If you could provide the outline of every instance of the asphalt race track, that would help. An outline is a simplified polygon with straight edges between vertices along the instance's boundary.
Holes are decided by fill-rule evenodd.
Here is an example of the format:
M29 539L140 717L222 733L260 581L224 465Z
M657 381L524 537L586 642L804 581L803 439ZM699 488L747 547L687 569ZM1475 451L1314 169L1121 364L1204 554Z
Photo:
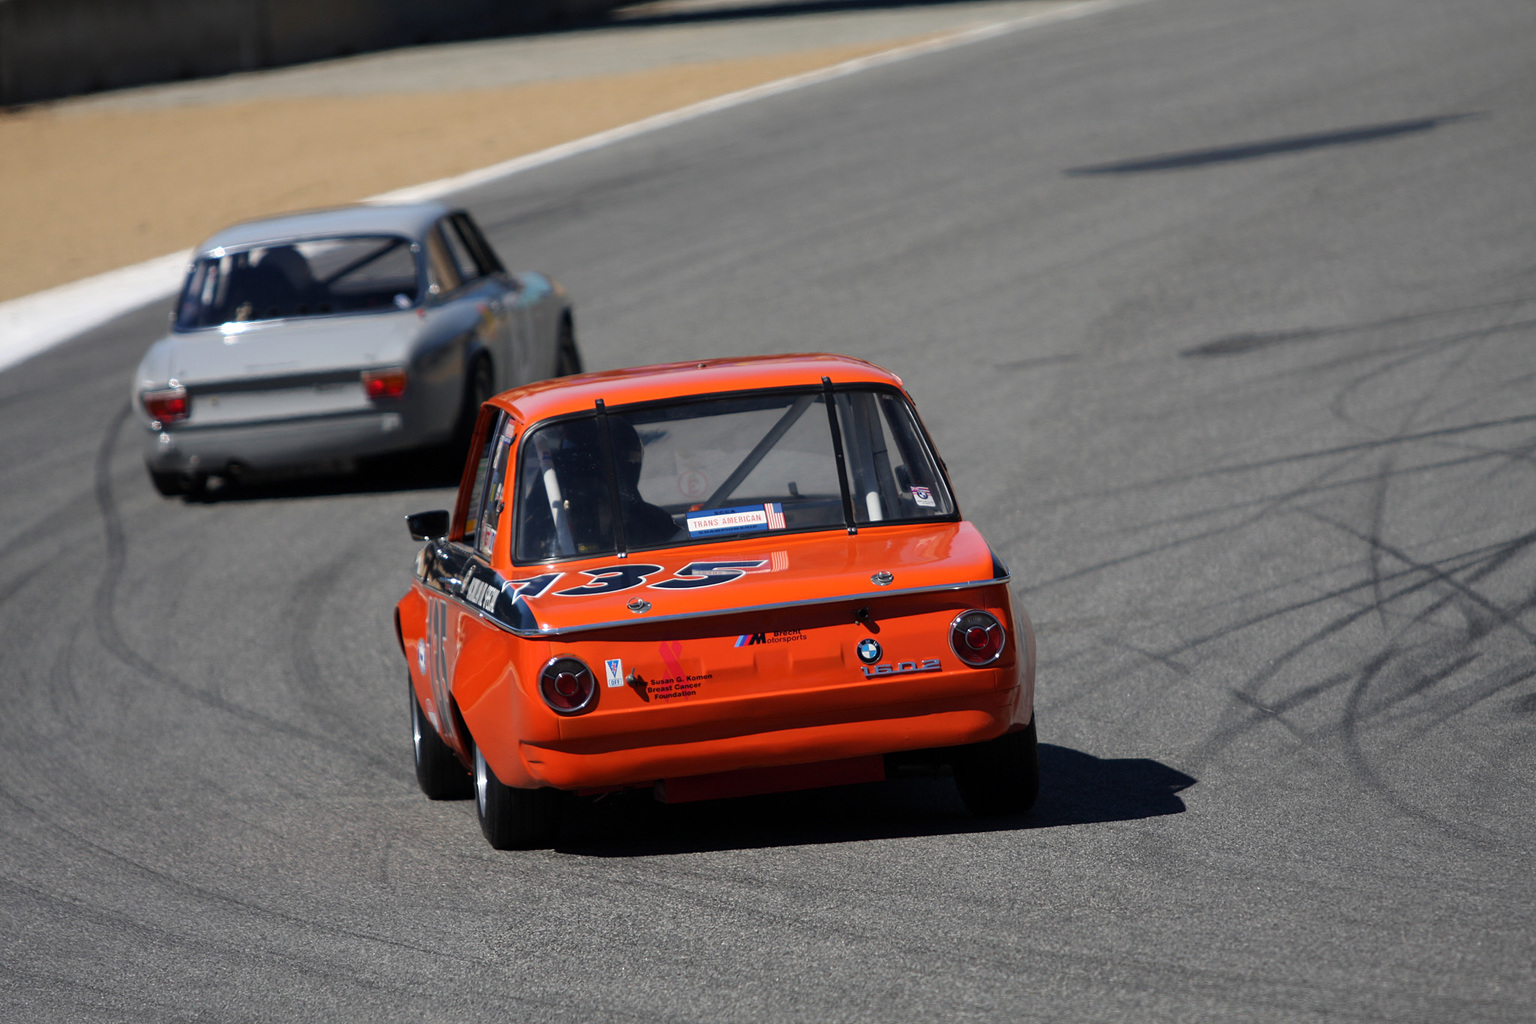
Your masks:
M1529 1021L1536 1013L1536 196L1536 5L1520 0L1155 0L787 94L514 178L464 197L512 265L548 269L573 289L588 364L603 367L707 355L828 349L869 357L902 373L949 463L964 510L1007 557L1039 631L1043 799L1026 818L972 820L942 779L670 808L625 798L583 808L552 852L497 854L480 838L470 803L429 803L412 777L401 661L389 621L414 551L400 516L448 502L438 480L362 478L228 492L202 504L161 499L149 488L127 418L128 374L166 315L148 308L0 375L0 680L0 1017L8 1021Z

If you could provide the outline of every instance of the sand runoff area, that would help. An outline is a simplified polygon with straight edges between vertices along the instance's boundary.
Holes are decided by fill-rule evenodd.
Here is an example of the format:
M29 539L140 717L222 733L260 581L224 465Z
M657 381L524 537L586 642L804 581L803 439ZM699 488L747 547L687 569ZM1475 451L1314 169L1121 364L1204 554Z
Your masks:
M1005 0L829 10L829 4L771 5L729 0L666 0L627 7L613 24L579 31L425 47L187 83L148 87L0 111L0 302L194 246L211 232L241 219L352 201L492 165L705 100L884 51L1076 5L1045 0Z

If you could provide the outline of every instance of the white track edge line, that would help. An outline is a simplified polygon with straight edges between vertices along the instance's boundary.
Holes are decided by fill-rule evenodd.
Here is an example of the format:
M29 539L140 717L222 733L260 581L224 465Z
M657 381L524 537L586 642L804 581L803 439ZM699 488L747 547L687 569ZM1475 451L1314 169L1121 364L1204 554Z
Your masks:
M369 197L361 202L378 203L416 201L443 197L731 108L916 57L949 50L1023 30L1071 20L1107 10L1142 3L1149 0L1084 0L1071 6L964 29L733 92L466 173ZM176 291L189 254L184 250L0 303L0 372L114 318Z
M914 57L945 51L1025 29L1082 17L1105 9L1132 5L1146 0L1084 0L1071 7L1029 14L1014 19L964 29L729 93L460 175L400 189L362 200L366 202L405 202L438 198L711 114Z

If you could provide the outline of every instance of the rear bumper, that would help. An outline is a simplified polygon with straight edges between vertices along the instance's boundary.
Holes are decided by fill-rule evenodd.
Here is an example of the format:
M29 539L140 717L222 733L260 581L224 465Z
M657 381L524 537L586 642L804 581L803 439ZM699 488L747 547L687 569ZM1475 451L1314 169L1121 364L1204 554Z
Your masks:
M537 783L562 789L588 789L644 785L669 779L757 768L772 768L979 742L1001 735L1014 722L1017 691L1005 691L962 702L944 701L944 710L918 707L887 707L879 718L777 729L736 736L602 750L576 750L521 741L517 750L529 777Z
M252 424L159 431L145 430L142 444L145 460L152 471L191 474L222 474L232 463L257 472L329 461L358 458L429 445L446 440L446 433L429 434L414 428L401 412L368 410L354 413Z
M462 631L453 694L468 732L501 782L519 788L550 787L576 791L631 787L754 769L776 769L983 742L1029 722L1033 709L1033 647L1027 617L1018 613L1018 635L993 666L967 668L950 652L945 635L954 617L968 608L990 609L1005 621L1015 616L1004 582L963 589L738 611L724 615L687 617L620 630L600 630L573 638L534 639L487 628ZM567 717L555 714L539 695L537 677L551 657L577 656L594 668L600 689L588 711ZM864 666L856 652L869 627L857 625L855 611L870 606L887 660ZM403 619L408 650L422 632L420 617ZM412 659L410 668L427 707L425 672ZM791 638L773 643L752 640L764 631Z

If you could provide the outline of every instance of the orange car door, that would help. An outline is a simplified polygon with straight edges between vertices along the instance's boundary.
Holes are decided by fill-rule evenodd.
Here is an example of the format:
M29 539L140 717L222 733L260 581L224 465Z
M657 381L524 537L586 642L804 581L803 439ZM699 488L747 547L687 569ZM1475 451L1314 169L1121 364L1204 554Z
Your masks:
M431 643L434 669L441 673L433 676L434 693L441 677L447 693L456 693L464 684L466 676L488 668L463 657L466 650L487 645L476 643L490 638L476 633L500 633L484 615L495 610L501 591L499 575L491 568L504 501L505 478L514 436L514 425L505 415L489 408L483 412L483 433L476 449L475 473L469 493L455 513L463 518L451 525L447 545L444 583L446 599L440 599L443 607L435 624L439 633Z

